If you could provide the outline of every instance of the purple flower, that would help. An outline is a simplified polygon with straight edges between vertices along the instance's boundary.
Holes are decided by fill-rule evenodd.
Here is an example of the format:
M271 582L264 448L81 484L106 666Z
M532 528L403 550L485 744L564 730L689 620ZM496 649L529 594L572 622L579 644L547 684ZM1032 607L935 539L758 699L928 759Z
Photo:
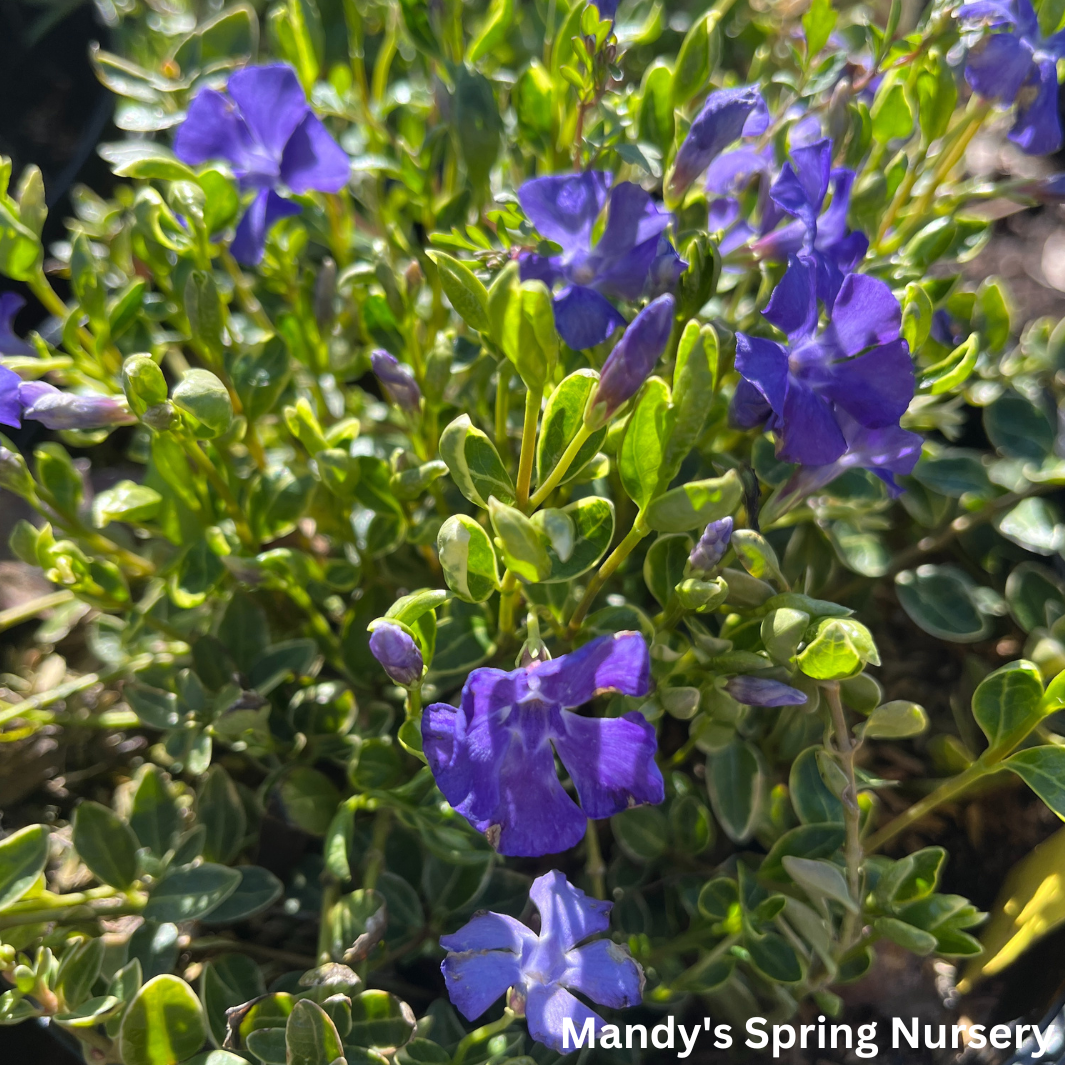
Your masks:
M570 992L576 991L598 1004L618 1009L641 1003L645 978L641 967L630 955L627 947L602 938L578 947L577 943L608 929L612 903L591 898L568 882L561 872L554 870L535 879L529 893L541 916L539 935L514 918L492 912L481 912L457 932L439 939L449 952L441 966L450 999L468 1020L473 1021L510 988L509 1005L526 1017L531 1038L561 1053L575 1048L564 1045L563 1026L567 1018L579 1034L590 1019L597 1033L604 1026L601 1018Z
M278 193L282 187L298 195L309 191L336 192L345 187L350 171L350 160L311 109L293 69L283 64L248 67L231 75L227 87L228 96L213 89L202 89L193 100L173 143L176 155L191 166L216 158L230 162L243 191L254 190L255 196L237 227L230 251L242 263L257 264L262 258L266 234L276 220L299 213L301 208Z
M793 258L762 315L788 336L788 345L737 332L735 366L748 385L736 390L736 409L749 417L757 411L756 397L761 396L768 425L778 438L777 455L785 461L817 466L835 462L848 448L836 413L837 407L867 429L881 429L897 424L914 394L914 374L907 343L900 338L901 307L884 281L858 274L849 274L843 281L832 310L831 322L819 333L814 261L802 254Z
M554 300L555 323L561 338L575 350L590 348L608 338L625 320L607 297L631 302L674 282L686 266L663 236L673 217L658 207L640 186L626 181L611 188L612 175L598 170L576 174L554 175L528 180L517 192L522 208L541 236L561 246L562 255L547 257L525 252L520 259L521 280L541 280L551 288L557 281L565 284ZM609 209L606 223L599 241L592 245L592 230L604 207Z
M657 747L654 729L638 711L615 718L588 718L568 711L607 691L643 696L649 689L649 652L643 637L634 631L600 637L571 653L509 672L487 667L474 670L467 679L458 709L442 702L427 707L422 718L423 749L437 783L446 800L505 855L534 856L568 850L582 839L588 819L607 818L636 804L663 802L665 784L654 759ZM569 773L584 810L565 792L555 772L554 752Z
M675 300L671 295L663 295L654 300L644 308L625 332L606 360L591 405L594 419L600 425L604 424L618 408L635 394L650 375L667 344L673 327Z
M743 135L756 136L765 132L769 124L769 115L759 89L754 85L731 89L718 90L708 96L699 114L693 122L684 141L679 148L666 186L667 202L678 202L697 177L732 143Z
M689 558L689 565L692 572L698 574L709 574L720 562L728 548L733 528L733 518L729 516L710 523L705 528L699 540L691 552Z
M5 292L0 294L0 355L25 356L36 356L36 351L32 345L17 336L14 331L13 324L14 318L25 304L25 300L15 292Z
M595 0L595 5L599 13L601 19L605 19L614 20L618 4L618 0Z
M397 624L386 620L378 623L372 630L369 641L370 650L389 676L398 686L410 687L421 681L424 663L422 654L412 637Z
M138 420L129 410L123 401L115 397L96 393L75 393L65 392L45 382L33 381L19 383L18 394L22 418L39 421L50 430L89 430L134 423ZM8 381L0 378L0 392ZM1 410L7 397L6 392L0 402Z
M801 705L807 703L807 696L801 691L783 683L772 679L745 675L731 677L725 684L725 690L736 700L747 705L772 707Z
M785 162L780 175L769 191L770 202L763 218L763 235L753 246L754 252L762 258L786 259L802 250L811 256L816 265L818 295L830 310L846 273L852 272L865 256L869 242L863 233L848 230L847 217L855 172L846 168L831 168L832 144L826 137L808 145L791 148L792 161ZM795 220L778 229L773 229L783 214L795 216ZM831 183L832 193L831 206L821 211Z
M956 14L964 29L972 31L987 26L994 31L979 39L969 48L965 70L966 78L974 90L987 98L1008 105L1017 104L1017 115L1008 137L1028 154L1043 155L1057 151L1062 146L1062 130L1058 107L1057 61L1065 56L1065 30L1043 39L1036 14L1029 0L981 0L961 6Z
M8 368L0 366L0 423L8 426L18 428L21 424L22 404L20 398L20 389L22 381L18 374Z
M422 395L419 387L410 369L385 350L375 350L371 355L371 365L374 373L380 382L389 398L400 407L410 412L418 412Z

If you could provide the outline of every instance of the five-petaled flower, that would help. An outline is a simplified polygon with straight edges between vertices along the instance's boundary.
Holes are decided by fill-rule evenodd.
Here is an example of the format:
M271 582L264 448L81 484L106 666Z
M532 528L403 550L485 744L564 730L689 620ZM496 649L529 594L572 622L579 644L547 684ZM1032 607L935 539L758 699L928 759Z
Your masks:
M626 320L607 297L632 302L674 284L686 265L662 234L672 222L671 213L661 210L640 186L626 181L611 187L612 175L599 170L573 174L547 176L526 181L517 192L522 208L541 236L560 246L563 252L549 257L526 252L520 258L521 280L543 280L550 288L560 281L564 285L554 298L555 323L560 336L572 349L588 349L608 338ZM605 206L608 214L601 236L593 246L593 230Z
M966 59L965 76L974 90L986 98L1008 105L1016 102L1018 112L1008 137L1028 154L1045 155L1056 151L1062 146L1062 129L1058 106L1057 60L1065 57L1065 31L1060 31L1047 38L1042 37L1037 16L1029 0L978 0L958 8L957 17L964 29L976 30L985 26L994 31L971 44Z
M588 819L607 818L634 805L664 801L664 781L654 759L657 743L654 729L637 710L614 718L587 718L569 711L610 690L640 697L649 691L649 652L643 637L637 632L622 632L593 640L571 653L509 672L491 668L476 668L465 682L459 708L441 702L427 707L422 718L423 750L444 798L506 855L533 856L560 852L576 845L585 834ZM555 751L571 777L583 809L563 789L555 770Z
M736 423L752 425L762 418L777 436L777 455L785 461L817 466L834 463L849 447L837 411L847 414L866 429L884 429L898 423L914 394L914 373L907 342L900 338L901 307L885 282L862 274L848 274L833 304L830 323L818 333L816 263L807 255L792 257L787 270L762 314L765 319L788 335L788 344L737 332L735 366L743 378L735 393Z
M200 91L190 105L188 115L175 136L174 151L180 159L193 166L216 158L229 161L243 191L254 191L254 196L238 226L230 249L237 260L251 265L261 261L267 232L276 221L300 212L301 207L280 195L283 189L299 195L310 191L337 192L349 181L350 160L312 110L293 69L284 64L247 67L229 77L226 95L211 88Z
M492 912L480 913L456 933L441 938L440 944L449 951L441 966L450 999L469 1021L478 1018L492 1003L509 990L508 1003L518 1014L525 1014L531 1038L561 1053L575 1048L564 1045L564 1022L568 1019L579 1034L590 1019L597 1033L603 1025L602 1019L571 992L576 991L609 1009L638 1005L642 999L644 973L625 947L603 938L578 946L584 939L607 930L612 903L592 898L570 884L559 871L552 871L535 879L529 893L540 914L540 935L514 918Z

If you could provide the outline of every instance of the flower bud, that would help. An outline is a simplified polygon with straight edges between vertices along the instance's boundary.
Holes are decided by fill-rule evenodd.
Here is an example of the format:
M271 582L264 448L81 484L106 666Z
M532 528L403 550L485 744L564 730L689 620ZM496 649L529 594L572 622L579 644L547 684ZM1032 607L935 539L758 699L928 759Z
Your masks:
M387 621L382 621L375 626L370 636L369 645L371 652L394 682L405 687L411 687L422 679L423 657L413 638L397 624Z
M30 498L36 494L36 486L24 459L12 442L5 437L0 436L0 488L5 488L25 498Z
M728 584L719 577L709 582L691 577L680 582L675 589L679 603L687 610L697 612L707 612L724 602L728 594Z
M137 420L129 411L124 401L112 396L97 394L80 394L65 392L42 381L23 382L19 388L19 397L23 407L23 417L41 422L46 427L53 430L88 430L133 423Z
M407 411L415 412L419 409L421 398L421 391L411 371L388 352L380 349L373 352L371 356L372 369L391 401Z
M708 524L689 556L689 566L693 574L707 574L718 566L728 547L733 528L733 518L728 516Z
M807 696L799 690L776 680L745 675L731 677L725 684L725 690L740 703L755 706L788 706L801 705L807 703Z
M162 371L150 355L142 353L129 356L124 362L122 368L122 384L124 392L132 410L139 415L149 408L165 402L168 397L167 383Z
M675 301L671 294L658 297L645 307L627 329L607 359L585 415L586 424L593 430L602 427L619 407L634 395L650 375L668 343L673 324Z
M763 132L768 124L768 115L759 89L754 85L739 88L720 90L710 94L679 149L664 188L668 206L680 202L688 188L720 153L743 134L753 135Z

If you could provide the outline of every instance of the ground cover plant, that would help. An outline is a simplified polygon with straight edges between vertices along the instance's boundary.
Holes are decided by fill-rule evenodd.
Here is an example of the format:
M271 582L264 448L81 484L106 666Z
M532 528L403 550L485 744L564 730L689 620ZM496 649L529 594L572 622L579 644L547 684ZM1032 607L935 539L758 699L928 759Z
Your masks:
M1061 203L1065 180L1046 159L1062 147L1056 62L1065 56L1065 6L1055 0L902 5L730 3L676 10L659 3L288 0L267 7L97 0L114 48L91 53L125 137L99 147L117 178L110 199L78 187L66 240L42 247L47 195L37 169L1 170L0 275L25 286L50 317L27 333L14 287L0 298L0 486L27 507L9 547L53 587L0 616L3 627L47 617L8 649L0 737L13 750L42 732L101 740L108 755L69 779L47 819L7 810L0 852L0 1024L44 1018L92 1064L163 1065L550 1062L565 1052L565 1028L654 1022L689 1010L730 1022L839 1014L883 948L950 959L974 987L1065 917L1045 890L1065 838L1055 836L1018 866L992 919L941 883L951 859L943 847L911 845L928 816L981 790L1023 787L1065 819L1065 527L1054 499L1065 479L1057 409L1065 394L1065 322L1019 320L1003 282L964 276L1003 207ZM885 601L902 607L910 640L972 651L939 713L880 685ZM1037 176L967 175L966 147L996 130ZM887 755L923 767L901 782ZM20 449L34 422L50 432Z

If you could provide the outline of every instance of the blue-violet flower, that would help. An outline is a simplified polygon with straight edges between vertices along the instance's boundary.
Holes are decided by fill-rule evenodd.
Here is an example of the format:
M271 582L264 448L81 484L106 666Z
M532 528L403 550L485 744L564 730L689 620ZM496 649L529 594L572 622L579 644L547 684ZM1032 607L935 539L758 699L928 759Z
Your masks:
M734 523L730 515L707 525L689 556L689 566L692 573L698 575L708 574L719 564L727 549L730 541Z
M491 668L476 668L465 682L459 708L441 702L427 707L422 718L423 750L444 798L504 855L533 856L564 851L578 844L585 832L588 819L607 818L634 805L664 801L664 782L654 758L657 747L655 730L638 711L614 718L588 718L569 712L608 690L639 696L649 691L649 652L643 637L637 632L622 632L593 640L571 653L509 672ZM555 771L554 751L570 775L583 809L564 791Z
M568 1049L563 1038L566 1019L580 1032L590 1019L597 1033L603 1025L602 1019L571 992L575 991L606 1007L621 1008L638 1005L642 1000L644 973L626 947L604 938L577 947L585 938L608 930L611 902L593 899L569 883L561 872L554 870L535 879L529 893L540 914L540 935L512 917L492 912L481 912L454 934L441 937L440 944L449 951L441 966L450 1000L468 1020L473 1021L507 991L510 1007L526 1017L531 1038L561 1053Z
M194 166L215 158L229 161L243 191L254 191L254 197L239 223L230 249L239 262L254 264L261 260L267 232L276 221L300 212L300 206L281 196L282 189L299 195L310 191L337 192L349 181L350 160L312 110L293 69L283 63L248 67L233 74L227 83L227 95L212 89L202 89L194 98L174 140L174 152L183 161Z
M802 705L807 702L806 694L795 688L776 680L748 675L732 676L725 684L725 690L737 701L747 705L772 707Z
M405 410L415 412L419 409L422 396L420 389L410 369L401 363L387 351L378 349L371 353L371 368L390 399Z
M36 355L36 351L32 345L15 334L13 324L15 317L25 304L25 300L15 292L5 292L0 294L0 355L17 355L32 356Z
M371 652L394 682L400 686L409 687L419 682L422 678L424 662L421 652L412 637L396 623L382 620L375 625L370 635L369 644Z
M22 418L39 421L50 430L90 430L134 423L138 420L129 410L123 399L96 393L77 393L65 392L43 381L20 382L17 389ZM0 391L7 395L4 389L5 380L0 378ZM0 410L5 408L4 400L0 398Z

